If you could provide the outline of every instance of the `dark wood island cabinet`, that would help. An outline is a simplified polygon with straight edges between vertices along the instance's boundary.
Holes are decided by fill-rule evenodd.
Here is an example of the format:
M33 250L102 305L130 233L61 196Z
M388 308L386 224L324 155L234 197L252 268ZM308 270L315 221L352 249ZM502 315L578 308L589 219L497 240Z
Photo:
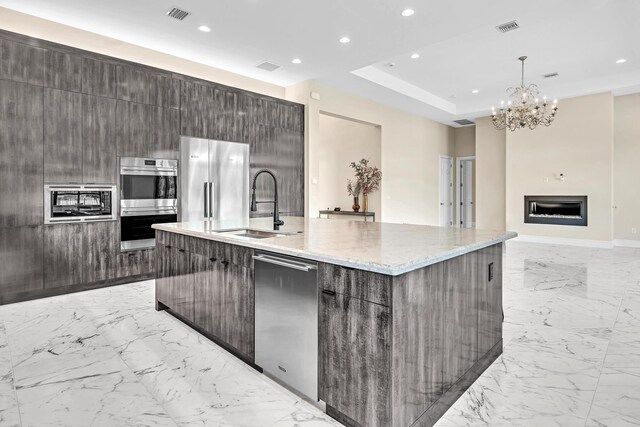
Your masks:
M326 413L348 426L431 426L502 352L502 272L503 240L493 238L490 244L444 256L424 266L407 267L396 274L376 270L375 265L351 266L326 261L326 255L314 251L304 234L322 234L332 225L320 220L306 220L303 234L263 239L264 247L260 242L229 238L210 231L219 227L212 225L198 227L188 223L155 225L158 235L156 297L158 310L166 309L255 367L255 316L253 255L255 248L293 256L291 249L301 247L296 255L310 259L317 257L318 315L318 398L326 404ZM377 223L356 223L371 234L388 225ZM389 270L389 266L383 265L378 270ZM424 227L428 233L434 227Z

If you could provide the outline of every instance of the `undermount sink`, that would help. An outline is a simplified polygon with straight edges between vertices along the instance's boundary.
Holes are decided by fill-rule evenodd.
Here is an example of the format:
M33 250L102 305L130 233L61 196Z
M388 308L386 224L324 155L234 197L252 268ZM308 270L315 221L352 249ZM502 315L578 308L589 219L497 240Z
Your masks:
M254 229L244 228L239 229L214 230L214 232L231 236L236 237L255 239L260 239L276 237L283 237L293 234L291 233L282 232L276 231L270 231Z

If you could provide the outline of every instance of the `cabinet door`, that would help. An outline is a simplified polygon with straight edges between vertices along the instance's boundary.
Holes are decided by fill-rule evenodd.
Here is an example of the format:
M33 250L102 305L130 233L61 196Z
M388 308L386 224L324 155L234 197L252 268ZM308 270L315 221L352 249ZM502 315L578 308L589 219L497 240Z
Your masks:
M155 271L155 249L147 249L143 250L140 250L117 253L116 258L116 271L115 276L119 278L126 277L137 276L152 273Z
M115 277L117 231L117 223L114 221L90 223L82 224L83 233L82 246L84 254L83 267L83 282L90 283L103 281Z
M363 426L390 426L390 391L391 387L390 374L391 359L390 348L390 308L338 293L331 295L321 292L319 332L319 398L323 400L330 406Z
M243 354L253 359L254 355L254 320L255 316L254 307L254 280L253 269L230 263L225 266L223 263L224 274L219 296L219 302L220 312L219 316L220 328L220 339L238 350Z
M181 113L180 134L185 136L189 136L203 138L212 138L215 132L213 107L214 103L214 88L196 83L183 81L181 84L181 96L180 109Z
M82 235L84 224L58 224L44 226L44 287L47 288L76 285L83 282L82 272L83 264L83 240Z
M444 390L448 390L477 360L478 315L477 304L477 253L473 252L445 261L444 267L444 284L445 288L444 301L444 363L443 372Z
M114 64L90 58L83 57L82 62L82 93L112 98L116 98L116 68Z
M149 151L150 131L153 125L151 122L152 118L152 106L119 100L116 103L116 135L117 155L127 157L149 157Z
M43 88L0 79L0 224L0 228L34 225L41 225L43 221Z
M156 243L156 279L155 283L156 295L156 300L170 308L173 306L172 291L172 278L174 274L176 260L172 255L172 249L162 244Z
M149 155L154 158L171 159L178 159L179 153L179 129L180 111L175 109L156 107L151 107L151 116L149 120L150 125L149 144Z
M478 283L478 357L482 357L486 353L502 339L502 244L498 244L478 251L478 273L477 277Z
M181 249L180 250L172 249L172 253L176 260L174 273L171 282L173 305L172 309L178 314L192 322L194 321L194 303L195 299L194 288L194 276L197 272L197 260L193 260L194 264L192 264L192 256L187 252Z
M48 49L45 53L45 86L51 88L69 91L80 92L81 88L82 64L82 57L78 55Z
M39 290L43 289L43 226L26 226L0 229L0 297L9 294L20 292Z
M220 307L222 283L224 279L224 271L223 267L215 257L210 257L191 253L192 263L194 270L194 323L212 335L220 338L220 316L221 312Z
M120 65L116 67L116 95L118 99L140 103L148 104L150 97L150 77L148 72L137 67L124 65Z
M0 79L6 79L35 85L42 86L44 81L44 49L15 42L4 39L0 39Z
M82 95L78 93L52 89L45 89L44 96L44 181L48 183L82 183Z
M180 104L180 80L171 77L166 75L155 74L151 73L149 78L150 92L149 103L156 106L167 108L178 109Z
M87 95L83 95L82 102L82 124L83 146L83 182L88 183L96 183L103 184L117 182L116 135L116 100L112 99Z

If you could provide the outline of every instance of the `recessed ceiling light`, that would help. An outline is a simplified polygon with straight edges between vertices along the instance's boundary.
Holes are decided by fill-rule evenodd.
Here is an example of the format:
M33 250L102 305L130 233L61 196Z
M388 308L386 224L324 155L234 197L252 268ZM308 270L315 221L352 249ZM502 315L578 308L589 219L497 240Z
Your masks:
M627 62L627 60L623 58L616 60L617 65L618 64L621 64Z
M471 91L472 94L476 94L480 92L479 91L478 89L475 89Z
M409 8L405 9L401 12L402 16L407 17L411 16L416 12L412 9Z
M297 58L293 59L291 62L294 64L300 64L302 63L301 59Z
M349 37L345 36L344 36L339 39L339 41L340 43L345 44L350 42L351 41Z
M198 27L198 31L199 30L203 32L210 32L211 30L208 26L202 25Z
M417 53L413 53L410 57L412 58L410 59L416 59L420 57L421 56Z

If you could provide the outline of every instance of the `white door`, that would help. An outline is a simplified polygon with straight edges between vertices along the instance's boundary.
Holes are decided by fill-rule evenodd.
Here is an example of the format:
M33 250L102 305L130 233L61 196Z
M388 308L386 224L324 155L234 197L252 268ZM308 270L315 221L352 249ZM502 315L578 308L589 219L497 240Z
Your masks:
M460 208L461 228L469 228L473 227L473 195L474 197L473 190L474 185L473 182L473 172L474 160L462 160L460 163L460 189L461 193L460 202Z
M449 227L453 225L453 159L448 156L440 156L440 225Z

